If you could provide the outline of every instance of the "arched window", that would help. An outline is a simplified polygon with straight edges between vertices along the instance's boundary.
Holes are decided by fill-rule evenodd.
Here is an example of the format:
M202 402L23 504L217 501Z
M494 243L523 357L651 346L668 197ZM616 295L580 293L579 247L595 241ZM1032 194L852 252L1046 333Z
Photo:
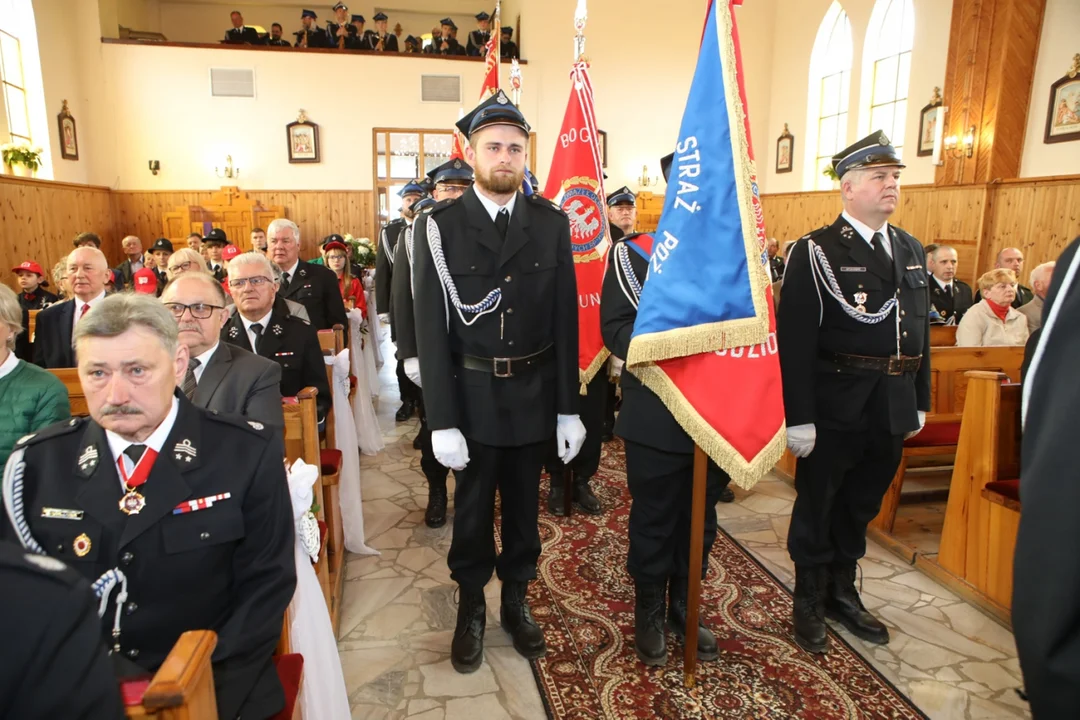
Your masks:
M49 149L49 126L46 113L37 32L31 0L0 0L0 144L11 142L41 146L45 151L37 176L46 179L53 178Z
M833 155L847 145L846 139L850 98L850 78L853 54L852 34L848 16L840 4L834 0L819 27L811 56L808 94L807 159L803 186L814 189L827 189L832 187L832 181L822 173Z
M911 59L914 36L914 10L912 0L876 0L868 28L864 52L862 94L862 108L860 128L863 134L882 129L889 138L898 152L902 152L906 126Z

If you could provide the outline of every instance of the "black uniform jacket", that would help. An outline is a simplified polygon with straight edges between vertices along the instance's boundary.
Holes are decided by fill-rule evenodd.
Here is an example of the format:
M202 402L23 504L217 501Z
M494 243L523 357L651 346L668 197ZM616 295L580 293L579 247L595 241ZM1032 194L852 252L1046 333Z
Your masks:
M295 43L295 47L301 47L302 40L305 33L307 34L307 48L325 48L336 47L336 43L331 43L330 38L324 29L313 26L312 30L304 31L298 31L296 34L297 39Z
M335 324L341 324L347 332L349 325L337 278L333 271L322 265L317 265L300 260L296 266L295 275L291 277L288 289L278 292L281 297L303 304L307 310L312 325L318 330L332 329Z
M382 228L376 255L375 290L376 309L379 314L391 313L392 279L396 256L396 250L397 244L408 222L405 218L398 218L389 222ZM392 333L396 333L392 325Z
M571 249L569 223L565 214L549 201L537 196L517 195L505 239L500 237L496 227L472 186L459 199L442 201L429 212L440 232L446 268L463 304L479 303L493 289L500 288L503 296L496 310L479 317L465 312L466 326L456 308L444 301L443 288L428 242L427 218L415 225L413 278L417 348L421 367L427 422L432 430L458 428L468 438L491 446L517 446L550 440L555 429L556 414L577 414L579 383L576 279ZM468 355L481 358L521 358L549 349L554 353L548 361L505 378L484 371L463 369L455 362L454 355Z
M316 329L309 323L294 316L286 314L275 304L267 327L263 331L258 355L277 362L281 367L281 379L280 388L282 397L293 397L306 387L314 387L318 392L316 400L320 419L324 418L332 405L332 398L326 373L326 369ZM239 310L222 327L221 340L254 353Z
M0 655L0 717L29 719L64 718L83 720L120 720L125 717L116 677L103 640L97 613L97 602L88 583L82 576L55 559L32 554L17 543L0 542L0 588L0 634L4 639L4 650Z
M477 57L481 57L485 55L486 51L486 45L490 38L490 32L474 30L469 33L466 48L467 55Z
M383 46L382 51L387 52L398 52L399 47L397 38L394 34L390 33L380 36L379 32L369 31L365 34L365 46L361 49L376 50L381 37L383 41Z
M30 293L19 292L18 297L20 305L24 310L40 310L51 304L56 303L58 299L57 295L50 292L39 286L34 292Z
M327 22L325 29L326 36L330 47L338 47L339 43L338 29L343 26L334 22ZM350 23L345 23L345 48L351 48L351 41L357 36L357 29Z
M500 59L517 59L520 57L517 43L513 41L500 42Z
M930 298L931 306L936 309L942 320L947 321L954 317L957 324L973 303L972 289L968 284L954 278L952 282L953 287L952 294L947 293L932 276L928 276L928 283L930 290Z
M72 347L72 337L76 302L72 301L65 301L53 305L41 311L36 318L35 337L33 345L33 358L35 363L44 368L70 368L76 365L75 351Z
M841 215L834 223L800 239L789 255L779 309L777 329L786 416L788 427L811 423L835 430L865 430L871 425L899 435L919 428L917 410L928 411L930 400L930 351L927 279L922 248L912 236L890 224L889 229L893 257L892 268L880 268L871 247ZM853 306L863 304L868 312L877 312L894 294L899 296L901 355L922 357L918 371L889 376L880 371L846 368L821 357L822 351L883 358L897 355L896 311L877 324L866 324L848 316L821 283L820 298L810 264L809 240L822 247L844 299ZM889 417L868 417L865 411L875 393L883 393Z
M412 259L409 254L407 239L410 239L410 227L401 232L395 250L394 272L391 286L392 303L392 326L396 331L397 359L402 360L417 357L416 336L414 316L414 306L412 286ZM426 223L427 213L419 215L418 221Z
M22 439L15 448L25 447L24 508L32 535L47 553L65 562L91 582L115 567L126 575L128 596L122 612L119 642L123 656L150 672L159 666L183 631L208 628L219 634L213 662L219 718L268 717L284 705L284 696L271 659L296 582L292 509L283 463L283 441L278 429L196 408L178 391L178 415L141 491L147 504L139 514L126 515L118 509L123 489L104 429L90 418L72 419ZM232 495L201 511L173 514L178 504L226 493ZM99 626L110 647L118 589L114 591ZM3 540L16 538L6 515L0 524ZM60 509L67 517L55 517Z
M616 420L615 433L624 439L673 453L693 453L694 443L657 395L642 383L629 369L624 367L620 380L622 391L622 408ZM611 250L602 288L600 316L602 333L605 345L612 354L625 361L633 332L637 309L626 293L630 291L619 258L619 246L632 240L642 234L634 233L621 238ZM643 285L647 277L649 261L628 247L627 255L638 283Z
M240 28L229 28L225 34L224 43L229 44L247 44L260 45L265 43L256 29L252 27L244 26Z
M1077 612L1077 589L1080 585L1080 525L1076 521L1076 510L1080 505L1080 477L1075 459L1080 411L1080 383L1076 383L1076 359L1080 354L1080 278L1074 278L1068 289L1061 286L1080 246L1079 237L1060 255L1045 302L1042 335L1047 333L1046 319L1055 305L1061 305L1054 325L1047 336L1042 356L1031 377L1025 377L1028 410L1023 435L1020 496L1022 507L1014 564L1013 622L1020 663L1034 718L1080 718L1080 617Z

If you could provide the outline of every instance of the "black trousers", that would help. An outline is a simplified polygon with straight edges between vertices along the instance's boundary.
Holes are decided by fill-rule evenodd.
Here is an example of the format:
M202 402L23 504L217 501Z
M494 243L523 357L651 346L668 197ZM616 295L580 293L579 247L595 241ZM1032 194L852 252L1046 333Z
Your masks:
M455 472L456 482L454 505L453 537L448 556L448 563L452 579L464 588L471 590L481 590L490 579L494 569L502 581L528 581L536 578L536 566L541 550L538 525L539 478L550 440L517 447L494 447L467 439L469 462L464 470ZM497 556L494 538L494 513L496 488L501 500L501 532L503 552Z
M603 430L605 435L613 435L614 432L616 407L618 403L617 388L616 384L608 381L605 389L606 397L604 412ZM602 373L606 375L606 370Z
M797 461L795 483L797 494L789 527L788 550L795 565L821 565L836 562L856 562L866 553L866 527L880 509L882 499L898 467L902 455L903 435L892 435L885 427L871 427L862 431L840 431L819 427L814 450L810 455Z
M404 368L404 360L398 359L396 367L396 374L399 386L399 391L402 402L410 401L416 404L420 399L420 388L411 381L405 373Z
M431 437L431 431L427 424L421 391L419 395L418 412L420 421L418 434L421 456L421 468L430 487L439 486L445 487L449 469L438 462L434 455Z
M629 522L629 536L628 571L638 583L665 583L670 577L685 578L689 576L689 557L694 454L668 452L627 440L625 444L628 485L632 500ZM704 537L701 576L705 578L709 553L714 543L717 531L716 505L723 490L730 481L729 476L710 460L707 469Z
M610 385L605 373L601 370L587 386L587 394L579 397L579 410L580 418L586 430L586 436L580 451L571 462L571 468L575 474L575 478L583 482L595 475L598 470L601 456L604 413L606 402L606 385ZM549 473L562 473L565 467L559 456L559 449L556 436L551 444L545 465Z

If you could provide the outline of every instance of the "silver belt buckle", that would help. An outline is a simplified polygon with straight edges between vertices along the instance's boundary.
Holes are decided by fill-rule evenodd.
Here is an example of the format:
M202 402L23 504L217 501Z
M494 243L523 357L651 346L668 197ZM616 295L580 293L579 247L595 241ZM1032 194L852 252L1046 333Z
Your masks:
M493 373L496 378L508 378L513 376L512 367L512 358L493 358ZM500 363L504 365L504 370L500 372Z
M888 364L886 374L890 376L896 376L903 375L903 364L904 358L899 356L890 356L888 359Z

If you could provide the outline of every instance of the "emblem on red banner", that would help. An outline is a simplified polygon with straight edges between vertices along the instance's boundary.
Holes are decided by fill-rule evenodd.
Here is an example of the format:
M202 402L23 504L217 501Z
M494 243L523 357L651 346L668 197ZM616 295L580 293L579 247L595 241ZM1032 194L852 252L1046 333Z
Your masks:
M595 250L605 237L604 216L602 208L603 203L599 196L599 183L588 177L575 177L564 182L561 207L569 219L572 249L577 263L600 259L600 255ZM582 253L590 253L583 258Z

